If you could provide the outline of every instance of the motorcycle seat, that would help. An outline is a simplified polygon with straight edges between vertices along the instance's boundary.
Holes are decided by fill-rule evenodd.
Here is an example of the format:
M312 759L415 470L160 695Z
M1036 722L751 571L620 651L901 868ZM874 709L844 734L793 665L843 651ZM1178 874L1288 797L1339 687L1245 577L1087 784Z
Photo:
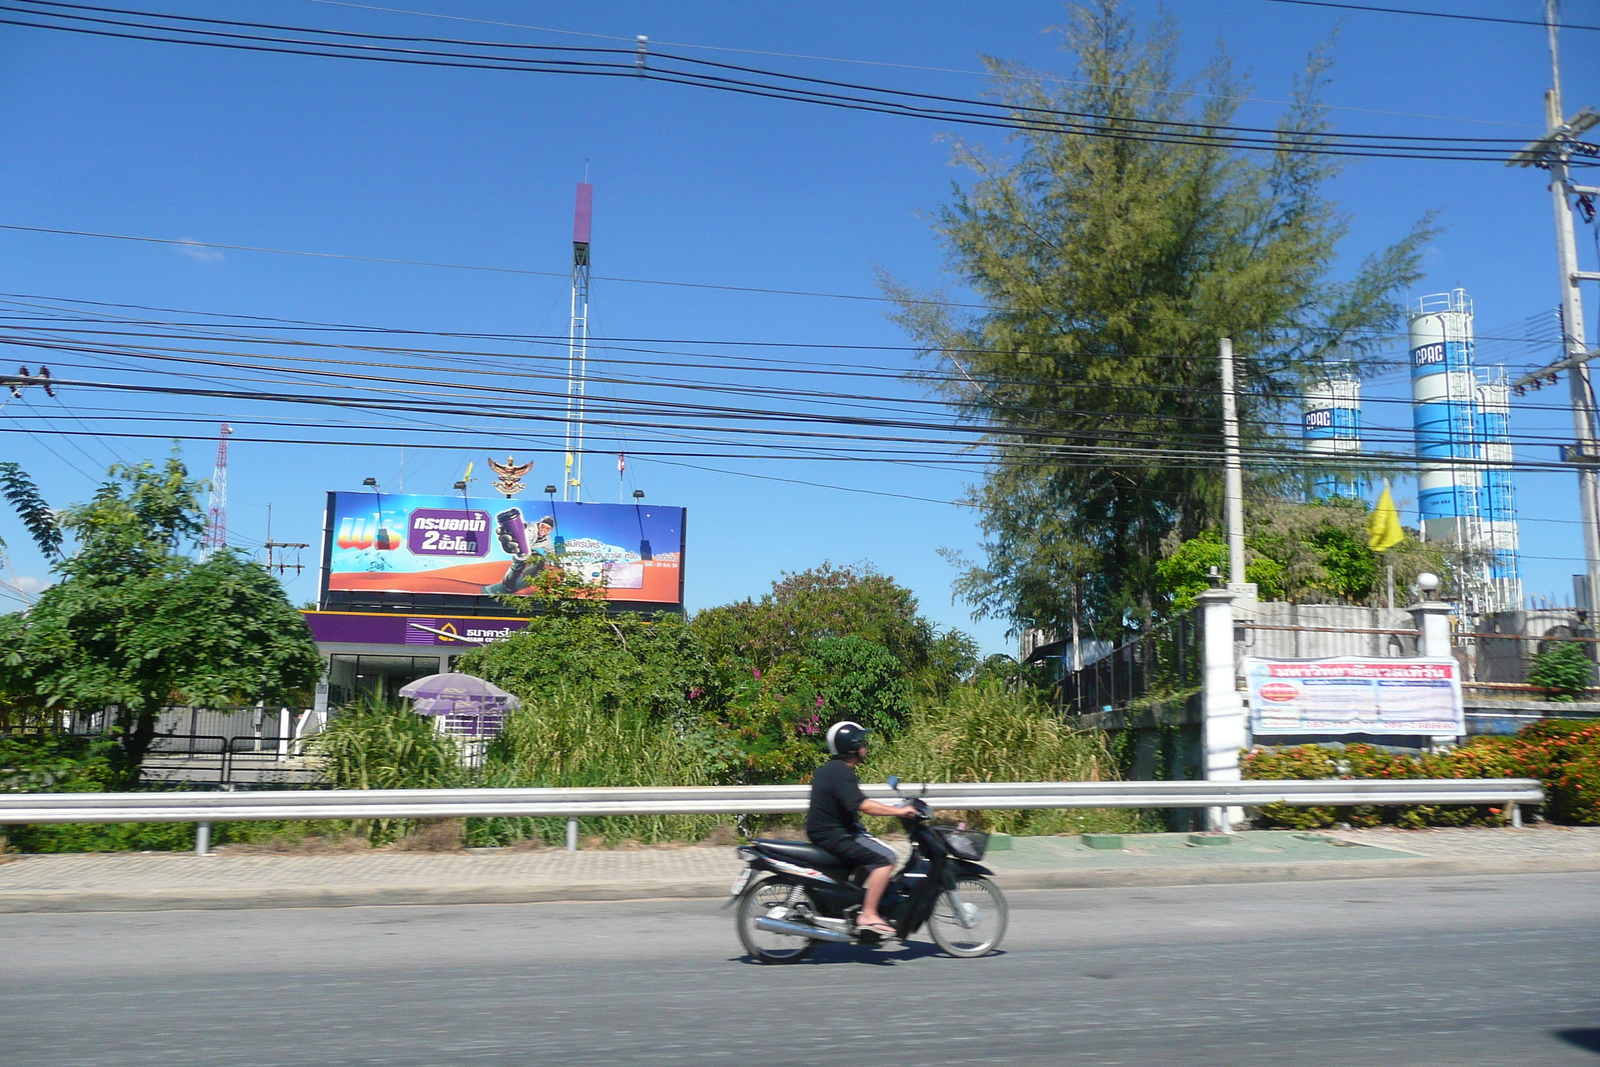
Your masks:
M778 858L819 868L842 868L846 865L834 855L808 842L771 839L757 839L754 843L758 850Z

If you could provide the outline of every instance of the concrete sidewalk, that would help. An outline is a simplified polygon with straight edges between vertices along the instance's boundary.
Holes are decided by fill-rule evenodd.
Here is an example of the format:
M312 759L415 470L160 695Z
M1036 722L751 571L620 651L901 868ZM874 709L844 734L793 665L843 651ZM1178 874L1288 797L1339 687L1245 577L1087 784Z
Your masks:
M148 853L27 855L0 863L0 912L120 911L639 899L653 897L715 897L725 895L741 865L730 846L622 850L434 853L362 852L322 855ZM1127 835L1120 849L1091 848L1077 837L1017 838L1008 851L991 851L986 861L1007 889L1206 884L1386 877L1600 871L1600 828L1539 827L1521 829L1314 832L1256 831L1234 834L1226 844L1197 843L1187 834Z

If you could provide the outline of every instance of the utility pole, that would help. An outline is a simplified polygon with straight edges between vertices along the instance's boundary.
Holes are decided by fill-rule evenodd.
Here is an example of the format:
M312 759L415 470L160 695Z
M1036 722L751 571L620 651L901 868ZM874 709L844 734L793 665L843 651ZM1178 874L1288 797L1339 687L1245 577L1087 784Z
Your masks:
M282 542L273 540L271 530L272 504L267 504L267 538L263 545L266 555L265 568L269 573L275 571L280 574L292 569L299 575L303 570L303 565L300 561L299 551L310 547L308 543ZM276 549L295 549L294 562L277 559Z
M1556 0L1546 0L1546 20L1552 67L1552 87L1545 95L1547 134L1518 152L1507 165L1533 166L1548 170L1555 217L1563 326L1563 359L1514 381L1513 388L1518 394L1563 371L1568 372L1576 446L1563 451L1563 457L1577 466L1579 493L1591 612L1600 584L1600 458L1595 446L1595 408L1588 363L1600 353L1587 347L1580 281L1600 281L1600 272L1579 271L1571 201L1575 197L1591 205L1600 188L1575 184L1570 175L1570 160L1575 151L1587 155L1597 154L1597 149L1576 139L1600 121L1600 115L1587 107L1570 118L1563 119Z
M1219 342L1220 372L1225 452L1225 518L1229 559L1229 586L1239 593L1246 582L1245 546L1242 502L1242 465L1232 343L1230 338L1221 338Z

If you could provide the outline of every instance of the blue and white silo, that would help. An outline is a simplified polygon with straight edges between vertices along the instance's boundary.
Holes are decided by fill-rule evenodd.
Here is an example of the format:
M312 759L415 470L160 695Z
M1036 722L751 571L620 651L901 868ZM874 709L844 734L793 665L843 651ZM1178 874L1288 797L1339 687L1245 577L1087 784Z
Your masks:
M1313 499L1360 496L1362 489L1360 482L1346 465L1361 448L1360 380L1353 374L1343 371L1333 371L1307 385L1303 405L1303 445L1316 467L1312 476L1311 495Z
M1426 297L1413 302L1409 323L1415 449L1418 460L1418 506L1425 535L1429 541L1461 541L1469 538L1465 520L1476 518L1478 496L1476 382L1473 370L1473 314L1471 300L1461 289Z
M1517 556L1518 539L1512 478L1508 385L1502 368L1478 370L1474 364L1473 304L1463 289L1413 300L1409 320L1415 450L1418 462L1418 505L1424 538L1454 546L1454 568L1464 611L1473 615L1520 609L1521 595Z

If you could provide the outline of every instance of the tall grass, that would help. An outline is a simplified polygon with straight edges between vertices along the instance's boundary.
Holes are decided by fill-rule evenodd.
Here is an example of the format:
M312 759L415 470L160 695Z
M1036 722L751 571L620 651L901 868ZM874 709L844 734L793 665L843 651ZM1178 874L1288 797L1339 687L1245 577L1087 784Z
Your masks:
M862 781L881 781L893 773L906 782L1093 781L1114 779L1116 775L1102 735L1072 729L1028 691L1012 691L1000 683L954 689L944 700L920 705L897 734L869 749L869 760L859 769ZM1015 834L1047 834L1092 831L1131 831L1150 828L1138 812L1113 809L1067 809L1063 810L968 812L967 821L991 830Z
M404 706L365 699L340 710L331 718L327 728L310 742L310 752L325 759L328 782L336 789L398 789L449 788L468 784L455 740L437 732L433 718L418 714ZM366 834L374 845L388 842L410 831L414 820L376 819L357 822L355 829Z
M528 787L685 786L716 784L715 766L703 739L641 709L624 707L611 711L589 694L563 687L545 697L530 699L508 718L504 731L490 745L482 778L482 785ZM602 835L609 841L631 839L646 843L698 840L708 835L720 820L710 816L633 816L582 820L583 832ZM552 841L564 834L564 819L489 819L475 822L469 833L474 844L500 844L535 835Z

